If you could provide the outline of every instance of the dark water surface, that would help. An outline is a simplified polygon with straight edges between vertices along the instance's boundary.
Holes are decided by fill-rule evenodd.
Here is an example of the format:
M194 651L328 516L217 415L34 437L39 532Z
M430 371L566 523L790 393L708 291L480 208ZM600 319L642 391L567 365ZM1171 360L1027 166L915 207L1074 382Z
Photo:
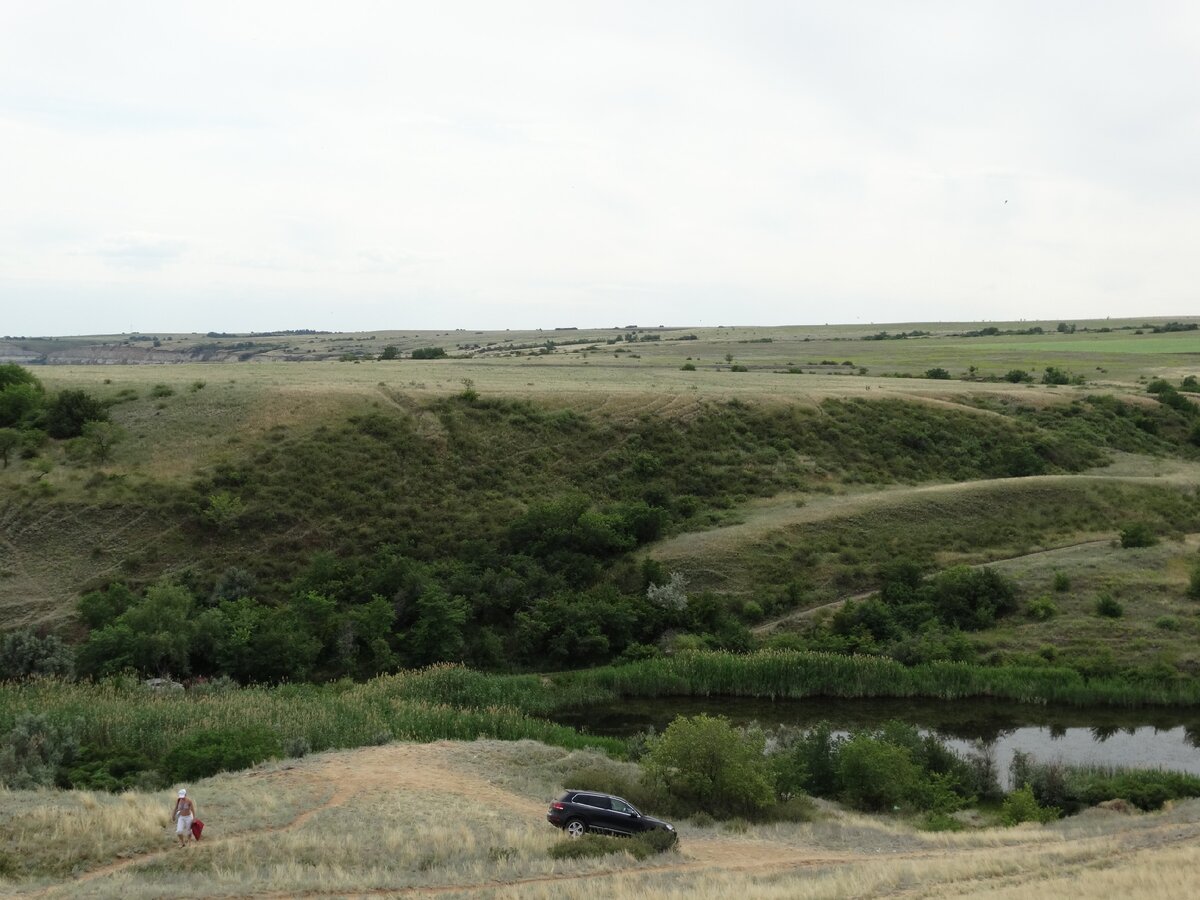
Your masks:
M983 700L951 701L891 699L859 700L817 698L800 701L717 697L636 699L557 715L556 720L592 734L625 737L652 727L661 732L676 715L719 714L739 725L758 724L766 728L782 725L808 727L827 720L838 731L877 727L889 719L901 720L942 738L947 745L963 753L979 740L991 747L1001 773L1007 773L1014 751L1027 752L1039 761L1170 769L1200 774L1200 709L1134 709L1052 707Z

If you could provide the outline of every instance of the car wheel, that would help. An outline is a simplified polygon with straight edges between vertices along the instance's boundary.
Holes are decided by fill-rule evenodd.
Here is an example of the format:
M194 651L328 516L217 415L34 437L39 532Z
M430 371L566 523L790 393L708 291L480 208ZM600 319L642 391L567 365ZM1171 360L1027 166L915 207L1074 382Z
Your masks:
M567 836L572 839L580 837L586 833L588 829L585 823L581 820L576 818L568 821L564 827L564 830Z

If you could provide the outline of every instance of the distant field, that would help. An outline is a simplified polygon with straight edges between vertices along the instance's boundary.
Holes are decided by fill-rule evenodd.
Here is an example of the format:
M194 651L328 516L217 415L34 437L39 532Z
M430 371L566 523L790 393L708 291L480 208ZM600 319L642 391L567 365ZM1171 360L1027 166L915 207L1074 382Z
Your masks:
M197 360L236 362L373 360L391 346L405 359L387 363L409 381L414 362L406 357L417 348L441 347L454 361L440 361L432 371L417 370L418 382L437 377L433 372L471 378L447 367L459 362L472 367L518 364L534 369L548 366L607 370L585 380L610 383L630 379L632 370L676 370L689 361L700 371L729 371L732 365L747 367L749 374L796 369L806 373L856 375L864 367L869 375L893 374L920 375L930 368L946 368L953 377L996 378L1017 367L1038 375L1049 365L1065 368L1100 386L1135 383L1139 378L1200 372L1200 332L1134 335L1135 330L1164 324L1166 319L1075 321L1076 334L1058 333L1056 322L855 324L807 326L623 327L600 329L547 329L528 331L385 331L348 334L274 335L114 335L89 337L0 339L0 360L35 362L175 363ZM1043 329L1044 335L1010 334L965 336L991 327L1000 332L1026 331L1035 326Z
M974 345L979 349L999 351L1014 350L1087 353L1128 353L1148 355L1165 354L1188 354L1200 357L1200 332L1188 332L1178 334L1132 337L1109 335L1086 335L1077 340L1065 339L1048 339L1040 341L1021 338L1010 341L998 341L978 342Z

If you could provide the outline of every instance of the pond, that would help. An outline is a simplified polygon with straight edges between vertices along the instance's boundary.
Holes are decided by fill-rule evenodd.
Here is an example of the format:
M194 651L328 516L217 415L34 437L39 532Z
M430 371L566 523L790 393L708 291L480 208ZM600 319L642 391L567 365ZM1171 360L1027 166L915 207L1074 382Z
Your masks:
M557 714L554 719L588 733L611 736L629 736L652 727L661 732L677 715L723 715L736 725L758 724L768 729L780 725L808 727L826 720L839 731L877 727L889 719L899 719L937 736L961 754L970 750L976 741L991 747L999 771L1006 776L1014 751L1026 752L1041 762L1170 769L1200 775L1200 709L1134 709L1050 707L989 700L953 701L886 699L858 700L815 698L801 701L711 697L628 699L616 704Z

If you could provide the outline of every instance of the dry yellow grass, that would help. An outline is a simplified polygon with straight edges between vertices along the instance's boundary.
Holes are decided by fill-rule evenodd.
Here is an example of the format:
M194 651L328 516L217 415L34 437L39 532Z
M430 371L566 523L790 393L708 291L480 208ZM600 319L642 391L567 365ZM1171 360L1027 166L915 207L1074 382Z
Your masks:
M1200 835L1200 802L1184 803L1165 813L1129 816L1098 812L1055 824L943 834L920 833L901 820L850 814L825 805L827 816L809 824L754 826L739 834L680 822L681 850L639 863L626 855L567 862L551 860L546 851L560 837L543 819L547 795L560 788L565 772L597 762L593 757L536 744L476 743L400 744L321 755L212 779L192 787L209 827L207 841L185 850L168 849L167 795L114 798L80 794L0 794L0 810L22 809L27 827L22 847L50 859L65 843L94 841L88 855L76 863L77 876L0 882L0 892L14 896L151 898L165 896L362 896L380 893L417 896L536 898L645 897L844 898L898 894L919 897L1191 896L1187 876L1197 860L1196 840ZM45 846L38 847L34 822L42 824Z

